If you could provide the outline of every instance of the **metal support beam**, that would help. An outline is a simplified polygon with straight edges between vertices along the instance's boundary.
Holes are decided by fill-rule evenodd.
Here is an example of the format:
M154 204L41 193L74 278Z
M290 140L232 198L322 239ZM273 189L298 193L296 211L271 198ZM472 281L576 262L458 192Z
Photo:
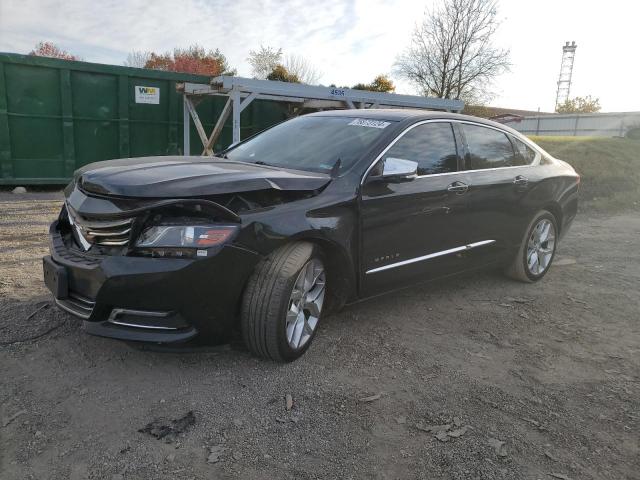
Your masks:
M233 103L232 112L232 145L240 142L240 138L241 134L240 125L241 101L240 90L237 88L233 88L230 94L231 99Z
M240 112L242 112L252 101L258 97L258 92L254 92L249 95L241 102L240 107Z
M192 101L189 97L185 97L185 101L190 115L193 120L194 124L202 142L205 147L205 151L209 155L213 153L207 146L208 142L208 139L203 126L196 111Z
M241 112L257 99L301 104L295 111L298 115L303 108L327 109L338 108L360 109L373 108L415 108L460 111L464 105L462 101L397 94L318 86L313 86L283 82L251 79L227 76L220 76L212 79L210 84L181 83L176 85L176 89L183 94L183 147L185 156L190 154L190 118L193 121L204 148L202 155L213 155L213 148L223 129L225 123L230 115L232 116L232 145L241 141ZM228 100L208 138L195 108L196 102L206 96L227 96Z
M206 155L208 151L213 151L213 148L223 129L225 123L228 118L231 111L232 103L231 97L229 98L226 103L217 121L207 142L204 146L205 147L201 155Z
M183 155L190 155L190 116L189 109L187 105L188 97L185 95L183 95Z
M192 96L228 96L230 92L221 90L208 85L188 83L179 84L176 89L180 93L186 94ZM293 103L302 103L308 100L306 98L260 93L257 90L251 93L240 90L241 98L246 98L256 93L255 99L260 99ZM342 106L342 103L336 101L334 106Z
M359 102L376 103L388 106L397 107L431 109L459 111L464 107L464 102L457 100L378 92L341 88L308 85L283 82L252 79L228 76L219 76L211 80L211 89L219 93L230 93L234 88L246 93L257 92L264 96L296 97L306 99L317 99ZM186 87L191 84L185 84L185 93L187 91ZM201 85L199 94L204 90Z

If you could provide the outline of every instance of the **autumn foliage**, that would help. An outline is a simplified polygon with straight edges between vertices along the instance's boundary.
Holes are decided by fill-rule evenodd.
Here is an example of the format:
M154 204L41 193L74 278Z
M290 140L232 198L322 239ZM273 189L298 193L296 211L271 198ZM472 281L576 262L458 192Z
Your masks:
M229 68L226 58L218 49L206 51L203 47L195 45L185 49L175 48L173 53L169 52L162 54L158 54L154 52L150 53L144 68L176 72L180 72L211 76L216 76L224 74L233 74L236 72Z
M293 83L301 83L297 75L290 72L283 65L279 64L273 68L272 72L267 75L267 80L278 81Z
M52 42L39 42L33 50L28 55L62 59L67 60L78 60L79 58L60 48Z
M393 82L385 75L379 75L369 84L364 84L360 83L353 86L353 89L373 91L376 92L385 92L390 93L395 91L395 86Z
M564 103L557 106L556 108L556 112L565 114L580 113L595 113L600 111L601 107L598 98L592 98L589 94L585 97L576 97L572 99L567 99Z

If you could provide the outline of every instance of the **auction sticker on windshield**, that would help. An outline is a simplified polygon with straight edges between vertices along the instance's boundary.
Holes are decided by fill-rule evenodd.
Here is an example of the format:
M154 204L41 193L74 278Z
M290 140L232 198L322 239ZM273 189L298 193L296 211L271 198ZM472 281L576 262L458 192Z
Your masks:
M391 123L389 122L381 121L377 120L365 119L357 118L350 122L348 125L360 126L374 128L378 128L382 129L387 127Z

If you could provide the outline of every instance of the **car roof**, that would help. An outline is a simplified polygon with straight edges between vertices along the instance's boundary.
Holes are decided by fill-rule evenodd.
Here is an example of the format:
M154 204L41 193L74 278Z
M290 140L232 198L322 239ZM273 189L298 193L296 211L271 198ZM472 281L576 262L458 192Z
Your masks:
M425 120L438 119L466 121L483 124L504 130L514 134L519 135L517 131L503 124L488 120L483 118L455 113L439 111L434 111L419 109L391 109L382 108L378 109L358 109L330 110L308 114L311 116L335 116L382 120L412 123Z
M374 109L356 109L328 110L309 114L315 116L339 116L354 117L372 119L381 119L394 120L398 121L418 117L431 118L440 117L440 115L452 115L461 116L458 114L451 114L447 112L426 110L422 109L382 108L376 108Z

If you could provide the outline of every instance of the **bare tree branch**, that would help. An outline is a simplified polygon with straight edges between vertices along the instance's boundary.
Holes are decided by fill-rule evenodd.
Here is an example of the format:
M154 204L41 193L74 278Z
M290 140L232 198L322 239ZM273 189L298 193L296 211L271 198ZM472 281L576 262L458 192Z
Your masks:
M396 60L396 71L418 87L422 94L436 97L461 99L475 103L487 100L493 95L490 88L494 79L509 69L509 50L494 47L492 40L500 23L497 18L496 0L441 0L432 10L426 10L422 23L415 27L409 48Z
M277 65L281 64L282 54L282 48L275 49L271 47L260 46L260 50L251 50L247 59L248 63L251 65L253 78L260 79L266 79L268 75L272 72Z
M289 73L297 76L302 83L313 85L317 85L322 74L320 71L305 58L299 55L293 54L287 54L284 59L283 66L287 69Z
M144 68L151 55L151 52L145 51L146 52L140 51L133 51L128 54L126 59L124 63L125 66L139 68Z

